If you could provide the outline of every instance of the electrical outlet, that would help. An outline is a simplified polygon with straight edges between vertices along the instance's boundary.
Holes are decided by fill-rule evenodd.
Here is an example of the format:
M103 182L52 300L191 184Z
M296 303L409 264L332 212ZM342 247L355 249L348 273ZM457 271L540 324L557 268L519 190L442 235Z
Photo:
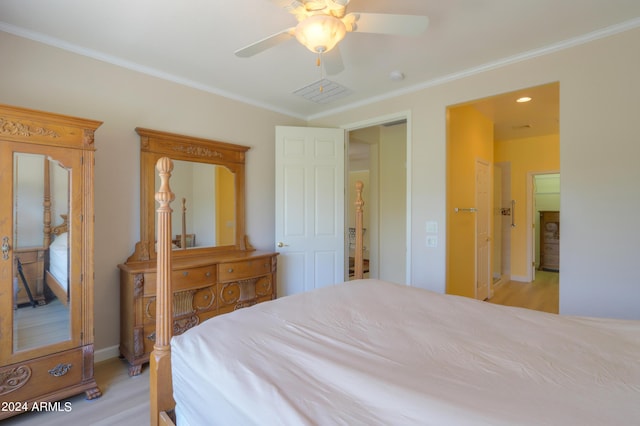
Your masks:
M438 243L438 237L436 236L427 236L426 242L426 246L429 247L433 248L437 247Z

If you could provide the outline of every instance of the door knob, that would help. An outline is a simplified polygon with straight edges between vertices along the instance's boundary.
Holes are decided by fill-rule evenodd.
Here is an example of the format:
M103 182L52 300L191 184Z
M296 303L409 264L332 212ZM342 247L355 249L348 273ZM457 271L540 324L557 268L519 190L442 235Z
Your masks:
M289 246L289 245L282 242L278 242L277 245L277 247L280 247Z

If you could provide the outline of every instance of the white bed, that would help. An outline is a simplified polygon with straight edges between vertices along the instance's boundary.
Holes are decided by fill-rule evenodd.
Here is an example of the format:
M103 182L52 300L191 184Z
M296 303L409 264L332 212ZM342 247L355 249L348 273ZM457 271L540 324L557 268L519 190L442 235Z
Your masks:
M50 290L63 305L67 306L69 298L68 289L68 279L69 263L68 258L69 252L68 233L66 229L67 224L65 219L64 225L65 232L56 233L52 233L53 240L48 247L48 257L47 268L45 274L45 281Z
M67 233L63 233L55 238L49 247L49 271L58 282L66 294L68 291L68 242Z
M375 280L358 280L272 301L213 318L171 340L173 386L178 425L429 425L526 425L621 425L640 424L640 321L569 317L498 305Z

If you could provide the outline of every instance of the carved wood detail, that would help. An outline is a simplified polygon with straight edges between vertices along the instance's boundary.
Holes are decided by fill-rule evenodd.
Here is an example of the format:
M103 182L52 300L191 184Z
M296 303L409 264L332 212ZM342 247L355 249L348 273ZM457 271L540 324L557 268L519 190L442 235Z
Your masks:
M133 330L133 344L134 354L135 356L139 356L143 354L144 353L144 349L143 332L144 332L143 327L135 327Z
M8 394L24 386L30 379L32 371L27 365L22 365L17 367L11 368L0 372L0 395Z
M83 138L83 143L86 145L92 145L94 142L94 131L89 129L84 129Z
M191 155L201 157L214 158L225 159L222 153L218 151L205 148L200 146L188 145L180 145L178 146L174 146L173 149L175 151L185 153Z
M57 138L61 137L60 134L52 130L42 127L34 126L17 121L8 120L4 118L0 117L0 133L7 135L29 137L36 136L44 136L53 138Z
M175 319L173 323L173 335L177 335L181 334L187 330L199 324L199 316L193 315L185 318Z
M255 284L255 293L259 296L265 296L272 293L272 282L270 276L265 276L259 278Z
M173 335L178 335L183 333L187 330L199 324L200 320L197 315L190 315L186 317L178 318L174 319L173 324ZM146 337L149 341L155 342L156 338L156 332L154 331Z
M133 294L134 298L138 298L142 296L144 292L144 274L140 273L139 274L135 274L134 279L134 290Z

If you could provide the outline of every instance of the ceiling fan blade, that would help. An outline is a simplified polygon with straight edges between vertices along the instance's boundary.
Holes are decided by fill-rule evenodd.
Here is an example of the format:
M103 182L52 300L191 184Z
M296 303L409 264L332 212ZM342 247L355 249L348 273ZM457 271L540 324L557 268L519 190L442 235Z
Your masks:
M349 13L345 19L353 17L354 22L353 32L373 33L395 35L417 35L425 31L429 22L428 17L424 16L414 15L378 14L373 13Z
M337 45L328 52L322 54L322 58L325 70L328 75L334 75L338 74L344 70L344 65L341 53Z
M289 28L244 47L234 52L237 57L250 57L290 39L294 37L295 28Z

